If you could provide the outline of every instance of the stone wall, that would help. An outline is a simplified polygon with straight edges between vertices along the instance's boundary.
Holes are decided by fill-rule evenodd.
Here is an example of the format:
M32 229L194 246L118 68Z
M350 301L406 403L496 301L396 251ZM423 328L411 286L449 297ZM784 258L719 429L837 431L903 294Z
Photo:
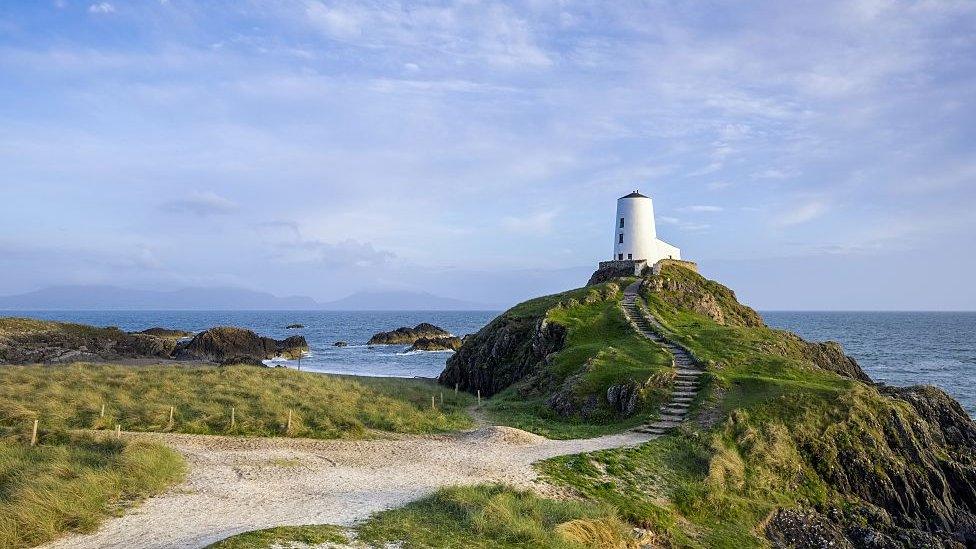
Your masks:
M598 284L622 277L628 277L641 276L648 267L646 260L615 260L600 262L598 270L594 272L587 284L588 285Z

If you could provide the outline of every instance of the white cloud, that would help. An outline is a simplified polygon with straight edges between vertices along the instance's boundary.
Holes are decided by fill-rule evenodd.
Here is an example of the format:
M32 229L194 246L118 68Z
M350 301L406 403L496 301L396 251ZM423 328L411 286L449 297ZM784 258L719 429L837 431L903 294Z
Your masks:
M102 2L98 3L92 4L88 7L88 11L91 13L101 14L114 13L116 10L113 4L106 2Z
M716 212L720 212L724 210L722 207L713 205L693 205L685 207L679 208L679 211L688 212L705 213Z

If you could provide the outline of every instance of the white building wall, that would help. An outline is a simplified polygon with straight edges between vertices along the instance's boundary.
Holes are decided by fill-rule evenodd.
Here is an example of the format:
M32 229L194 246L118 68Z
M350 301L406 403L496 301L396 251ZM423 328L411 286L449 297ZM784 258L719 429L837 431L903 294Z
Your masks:
M618 199L616 214L614 221L613 252L612 260L622 259L645 260L652 263L665 258L680 259L680 250L676 247L657 239L652 198L643 196L626 196ZM621 228L621 218L624 222Z
M630 198L624 197L617 200L617 214L615 219L614 246L614 252L613 259L647 259L651 256L656 254L656 229L654 220L653 203L651 199L646 197L640 197ZM620 227L620 219L624 219L624 227Z

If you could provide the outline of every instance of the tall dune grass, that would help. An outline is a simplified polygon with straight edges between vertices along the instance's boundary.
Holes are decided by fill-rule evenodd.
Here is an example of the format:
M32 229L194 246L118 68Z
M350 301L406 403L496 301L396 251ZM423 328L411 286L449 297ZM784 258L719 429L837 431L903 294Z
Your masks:
M0 440L0 548L28 547L51 540L68 531L85 532L94 530L103 518L119 512L127 503L153 495L183 477L185 468L182 458L172 451L157 444L142 442L126 443L108 438L99 441L88 435L72 435L62 432L49 432L42 436L37 446L32 447L24 441L9 436Z
M94 364L76 364L68 366L5 366L0 369L0 432L26 434L34 418L39 418L42 432L54 429L114 429L117 424L124 430L260 436L293 436L319 438L365 438L374 430L402 433L437 433L469 427L471 418L463 411L471 400L469 395L453 393L428 381L381 378L356 378L247 366L129 366ZM287 424L289 410L293 413L290 431ZM231 426L231 407L234 411L234 422ZM172 406L173 422L169 421Z

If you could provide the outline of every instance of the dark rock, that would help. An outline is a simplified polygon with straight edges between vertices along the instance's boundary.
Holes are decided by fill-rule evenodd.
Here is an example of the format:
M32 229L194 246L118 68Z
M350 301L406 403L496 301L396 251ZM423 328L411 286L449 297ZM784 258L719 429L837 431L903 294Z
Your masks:
M261 360L256 358L256 357L244 355L234 356L235 357L226 358L219 363L223 366L236 365L267 366Z
M146 334L131 334L115 328L101 328L79 324L16 318L2 318L0 322L0 363L61 363L75 361L89 361L116 360L126 358L168 358L176 345L176 339L158 337Z
M333 346L338 347L346 347L348 346L348 342L339 340L341 341L336 341L333 345Z
M439 377L440 383L450 386L457 384L461 389L471 392L478 390L485 396L491 396L511 385L532 375L538 374L550 356L565 346L566 328L560 324L546 320L543 315L520 317L503 314L476 333L466 337L457 352L448 359L446 367Z
M808 549L822 549L827 548L850 549L854 547L843 534L840 527L813 510L787 509L781 509L773 513L766 526L766 535L774 547L779 548Z
M175 354L176 358L184 359L203 360L220 363L243 357L249 357L258 361L281 356L291 359L298 359L308 348L305 338L301 336L292 336L283 340L276 340L271 338L259 336L252 331L233 327L215 327L200 333L193 337L189 342L178 349Z
M590 286L614 280L618 278L640 276L650 271L646 261L640 260L624 260L618 261L602 262L600 266L591 276L586 285Z
M412 351L431 351L452 350L456 351L461 345L462 341L459 337L453 336L448 337L428 338L420 338L414 342L410 349Z
M285 328L288 329L300 329L305 328L305 324L294 323L296 324L290 324Z
M412 328L408 327L401 327L389 332L380 332L371 337L368 343L370 345L387 344L411 345L421 338L433 339L452 336L449 332L429 323L422 323Z
M185 337L191 336L192 332L175 329L171 329L160 327L153 327L136 333L158 337L179 339Z

